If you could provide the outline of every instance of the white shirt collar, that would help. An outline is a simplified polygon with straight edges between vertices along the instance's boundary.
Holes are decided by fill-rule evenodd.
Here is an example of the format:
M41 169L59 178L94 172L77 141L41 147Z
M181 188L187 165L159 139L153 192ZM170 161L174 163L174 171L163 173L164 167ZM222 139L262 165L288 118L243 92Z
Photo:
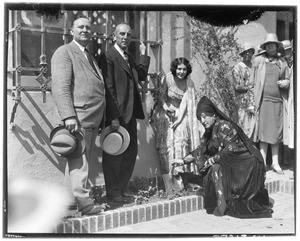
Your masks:
M117 44L116 42L114 45L114 46L116 49L122 56L124 59L124 50L121 49Z
M73 38L73 42L77 44L81 51L84 52L85 47L83 46L75 40Z

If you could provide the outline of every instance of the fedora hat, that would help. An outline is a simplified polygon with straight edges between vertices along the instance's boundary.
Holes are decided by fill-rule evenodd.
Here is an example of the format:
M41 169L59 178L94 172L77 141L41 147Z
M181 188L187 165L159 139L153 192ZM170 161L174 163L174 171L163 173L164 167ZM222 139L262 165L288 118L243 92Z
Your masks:
M128 132L124 127L120 126L118 130L112 131L110 126L107 126L102 132L100 138L100 145L103 151L111 155L119 155L121 154L128 148L130 140L130 137Z
M70 133L69 129L68 131L65 126L58 126L51 131L50 136L50 146L54 152L60 156L61 156L70 160L70 159L74 159L81 156L83 153L85 149L85 142L83 134L79 131Z
M273 33L268 33L264 41L260 46L261 49L264 50L265 50L265 45L268 43L276 43L278 47L279 48L283 46L283 44L279 41L278 40L277 35Z
M243 53L249 50L250 50L254 51L252 52L255 53L255 49L252 44L248 43L246 43L242 45L241 49L242 49L239 54L241 57L243 54Z
M293 44L292 41L288 40L285 40L281 42L283 46L284 50L290 49L293 48Z

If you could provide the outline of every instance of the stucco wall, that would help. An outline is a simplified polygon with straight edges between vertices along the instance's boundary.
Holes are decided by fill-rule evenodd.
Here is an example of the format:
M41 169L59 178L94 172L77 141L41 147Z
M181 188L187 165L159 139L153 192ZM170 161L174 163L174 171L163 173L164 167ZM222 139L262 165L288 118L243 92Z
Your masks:
M35 92L22 92L22 99L16 110L13 129L11 126L8 118L7 139L8 173L8 178L26 177L40 179L44 181L51 181L58 184L62 184L68 187L69 185L68 180L64 174L66 170L66 161L55 155L51 150L49 144L49 135L52 128L52 114L53 102L50 94L47 94L47 103L42 103L41 93ZM7 103L8 105L7 112L9 118L10 116L14 102L11 96L8 96Z
M62 158L54 154L51 149L49 143L49 137L50 133L53 128L53 99L49 92L46 97L46 103L42 103L42 95L38 92L24 92L22 94L22 99L17 108L13 128L8 124L7 132L8 176L12 178L20 176L38 178L45 180L51 180L56 183L69 185L68 178L68 167L66 161ZM139 152L134 175L143 176L150 176L150 167L153 169L158 168L157 155L156 155L153 131L147 119L138 122ZM98 156L98 161L90 170L93 184L104 184L101 162L102 151L99 145L99 135L96 140L97 147L95 155ZM9 118L14 102L11 96L8 96L7 114Z
M52 181L68 187L70 186L68 178L68 168L65 161L54 154L49 147L49 135L52 128L52 115L53 101L50 93L47 94L46 103L42 103L42 96L40 92L22 92L22 100L17 109L14 122L16 126L11 130L9 125L7 128L7 152L8 174L9 178L23 176ZM169 72L170 67L170 63L174 58L183 56L191 60L193 67L193 71L191 75L198 89L205 78L199 65L196 60L191 59L190 52L191 47L188 38L189 32L181 12L163 12L161 20L161 33L163 42L162 49L162 68L165 73ZM151 177L150 169L159 171L159 162L157 153L155 147L155 143L153 130L147 119L138 122L138 133L139 149L137 162L134 171L133 176ZM265 13L263 17L258 21L240 27L237 36L239 42L254 41L258 46L263 40L266 32L275 32L276 28L276 17L275 13ZM92 169L91 167L92 181L96 185L104 184L101 163L101 149L98 147L95 155L98 155L98 161ZM7 95L7 119L9 124L10 116L14 102L11 96Z

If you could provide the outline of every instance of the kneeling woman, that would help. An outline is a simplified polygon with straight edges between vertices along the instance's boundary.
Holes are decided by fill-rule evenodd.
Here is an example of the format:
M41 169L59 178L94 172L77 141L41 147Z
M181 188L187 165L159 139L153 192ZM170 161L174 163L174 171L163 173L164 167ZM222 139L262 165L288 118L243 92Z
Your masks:
M244 133L241 128L216 107L208 98L204 96L200 100L197 106L197 117L201 122L205 128L204 140L206 149L203 154L208 157L204 165L206 169L203 181L204 195L204 206L208 213L213 213L217 216L228 215L240 218L248 218L271 217L272 210L269 204L269 200L268 193L264 186L265 176L265 168L263 159L259 151Z

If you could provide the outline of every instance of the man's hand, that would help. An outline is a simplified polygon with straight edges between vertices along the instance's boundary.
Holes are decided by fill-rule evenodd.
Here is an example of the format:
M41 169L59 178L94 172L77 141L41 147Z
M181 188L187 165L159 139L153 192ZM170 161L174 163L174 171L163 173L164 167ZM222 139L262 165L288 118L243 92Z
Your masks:
M142 41L140 39L140 53L141 55L145 55L146 51L146 47Z
M112 131L118 130L119 126L120 126L119 119L115 119L111 121L111 126L110 126Z
M66 127L66 129L70 131L71 133L75 131L75 132L78 131L79 127L77 120L75 117L70 117L71 118L67 118L65 121L64 119L64 123Z

